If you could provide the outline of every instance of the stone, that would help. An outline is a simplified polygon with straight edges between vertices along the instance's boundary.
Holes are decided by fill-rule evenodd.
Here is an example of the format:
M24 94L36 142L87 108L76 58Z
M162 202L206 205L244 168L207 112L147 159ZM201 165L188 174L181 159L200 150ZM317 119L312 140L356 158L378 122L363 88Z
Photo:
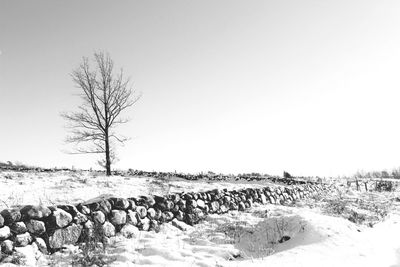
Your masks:
M154 219L150 219L150 226L149 230L153 231L157 233L160 231L160 227L159 223L155 220Z
M194 199L191 193L184 193L181 197L185 200L187 201L190 200Z
M99 204L98 210L102 211L105 215L107 215L111 212L112 208L112 207L111 203L107 200L104 200L97 204Z
M72 221L72 215L65 211L57 208L53 213L50 220L52 224L59 228L63 228L69 225Z
M90 204L89 207L92 212L95 211L101 211L105 214L109 214L112 208L111 204L106 200L101 200L103 201L98 201L100 202Z
M143 206L137 206L136 209L136 211L139 215L141 219L145 218L147 215L147 209Z
M166 202L167 199L163 196L155 195L153 197L156 203L159 204L157 203L162 203Z
M179 209L183 211L186 210L186 201L182 199L181 199L176 203L179 207Z
M126 212L122 210L112 210L110 216L110 222L114 225L122 225L126 223Z
M114 225L107 221L102 225L102 228L104 236L108 237L112 237L115 236L116 232Z
M184 222L192 226L198 222L199 220L199 219L196 215L195 213L187 213L185 217Z
M166 211L168 212L163 212L164 217L166 222L167 222L171 221L174 217L174 214L172 212Z
M105 217L104 213L101 211L95 211L92 213L92 217L94 222L99 224L103 224L104 223L106 218Z
M244 211L246 208L245 204L241 201L240 201L238 205L238 210L240 211Z
M4 227L0 228L0 241L3 240L4 240L10 237L11 236L11 232L9 227L7 226L2 226Z
M126 224L121 228L120 233L126 238L138 238L140 234L140 233L139 229L135 226L130 224Z
M43 234L46 230L45 223L41 221L32 219L31 219L26 222L26 227L29 233L30 233L34 235L39 236Z
M3 227L4 225L4 217L3 219L2 215L0 215L0 227Z
M196 208L197 206L197 201L193 199L190 199L186 201L187 207L190 208L188 207L192 208Z
M132 199L128 199L130 206L129 204L129 209L133 211L137 210L136 209L136 204L134 200Z
M41 253L46 254L48 253L47 246L45 242L42 238L37 238L39 237L35 238L34 242L38 248L38 249Z
M150 219L146 217L142 219L141 219L138 225L139 228L144 231L148 231L150 228Z
M127 223L135 226L138 225L138 218L139 218L141 217L137 214L138 213L134 211L128 210L126 220Z
M159 220L160 219L162 215L162 211L158 209L155 209L155 214L154 218L155 220Z
M80 204L78 204L77 208L82 214L86 215L90 215L90 211L91 212L89 208L87 206Z
M149 196L141 196L137 201L137 205L139 206L143 206L147 208L153 207L152 206L156 203L153 197Z
M210 210L209 206L207 205L206 205L203 210L206 214L208 214ZM232 204L234 204L233 202Z
M32 242L32 238L30 234L27 231L26 233L17 235L15 236L14 241L15 246L20 247L24 247L31 243Z
M78 240L81 234L82 230L82 226L74 224L73 224L65 228L55 230L53 234L49 235L49 241L48 239L49 247L53 249L57 249L62 247L65 245L75 245Z
M156 212L153 208L149 208L147 211L147 216L151 219L155 219L156 213Z
M0 212L1 216L4 218L4 224L6 225L10 225L13 223L21 220L21 214L19 210L17 209L6 209Z
M179 204L178 206L177 204L175 205L174 206L171 211L174 212L176 212L180 210Z
M190 226L187 224L181 221L177 220L177 218L176 218L174 219L173 219L171 223L172 223L172 225L176 227L182 231L187 231L193 228L194 227Z
M26 232L27 232L27 228L24 222L14 222L14 223L10 225L10 229L13 234L16 235L22 234Z
M220 206L219 202L215 201L214 201L210 203L210 212L213 213L217 212L219 210Z
M73 218L73 222L77 224L81 224L85 223L88 219L86 215L83 214L78 211L74 217Z
M180 211L179 211L175 213L175 217L177 220L182 221L184 220L184 216L185 216L184 212Z
M181 199L179 194L172 194L171 197L172 202L175 204Z
M271 195L270 194L269 199L270 203L272 204L276 204L276 202L275 198Z
M229 195L225 195L223 199L224 203L225 204L229 204L231 201L231 197Z
M260 199L261 203L265 205L266 203L267 205L267 200L265 195L264 194L260 194Z
M107 215L111 212L112 208L112 206L108 199L111 196L109 195L102 195L82 203L82 205L88 206L91 211L96 211L100 210L101 211L106 215Z
M202 208L200 209L205 209L206 205L204 201L205 200L199 199L195 202L197 202L197 207Z
M229 211L228 207L225 205L221 205L220 208L220 210L218 210L222 213L225 213Z
M84 223L83 227L85 228L83 229L93 229L94 227L94 225L92 221L88 220L88 221Z
M114 209L125 210L129 208L130 204L128 200L123 198L118 198L114 199Z
M47 207L42 205L35 205L37 206L30 205L26 205L28 206L24 206L20 211L23 220L34 219L43 219L47 217L51 214L51 210Z
M57 208L60 209L61 209L72 215L73 217L78 213L79 213L78 209L75 206L71 205L57 205Z
M14 247L14 245L12 241L10 240L5 240L1 242L0 243L1 252L5 254L12 254Z

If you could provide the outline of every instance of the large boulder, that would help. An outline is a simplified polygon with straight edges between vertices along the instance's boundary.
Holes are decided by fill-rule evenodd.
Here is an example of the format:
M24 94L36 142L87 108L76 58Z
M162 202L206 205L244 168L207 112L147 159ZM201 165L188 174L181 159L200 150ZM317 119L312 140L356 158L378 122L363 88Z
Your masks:
M54 231L54 233L49 236L49 244L50 248L55 249L61 248L63 245L74 244L78 241L80 234L81 236L82 226L74 224L62 229L58 229Z

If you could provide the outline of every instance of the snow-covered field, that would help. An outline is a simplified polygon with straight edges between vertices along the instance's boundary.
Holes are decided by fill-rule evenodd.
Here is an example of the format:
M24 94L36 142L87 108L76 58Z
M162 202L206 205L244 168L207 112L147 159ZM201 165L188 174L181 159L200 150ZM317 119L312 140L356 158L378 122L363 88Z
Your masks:
M340 214L328 214L322 203L327 203L328 196L323 195L316 199L300 201L291 206L265 205L256 204L245 212L232 211L225 214L207 216L206 220L192 227L188 225L183 232L170 223L162 224L160 233L139 231L130 239L120 236L115 237L100 256L109 266L239 266L247 267L258 266L294 266L298 267L321 266L384 266L391 267L400 266L400 203L392 199L400 196L398 192L394 193L379 193L357 192L343 188L338 193L342 199L353 199L353 203L387 203L391 200L391 207L384 221L375 224L371 227L365 224L355 224ZM177 179L160 181L152 178L114 177L94 176L87 172L81 175L36 173L13 173L0 173L0 198L3 202L1 207L41 202L45 204L74 203L92 198L105 193L123 197L137 196L155 193L162 194L170 192L197 191L218 188L226 188L230 189L247 187L266 186L261 182L232 182L188 181ZM77 262L78 246L71 246L50 256L41 256L37 263L33 257L25 259L28 265L59 266L70 266Z
M170 193L185 192L191 192L211 190L216 188L221 189L226 188L230 190L248 187L259 187L266 186L266 183L241 181L237 182L195 181L190 181L175 177L167 179L146 177L128 176L115 176L109 177L89 172L57 172L53 173L0 171L0 209L14 206L41 203L45 205L72 204L83 202L101 195L114 195L120 197L134 197L142 195L157 194L162 195Z

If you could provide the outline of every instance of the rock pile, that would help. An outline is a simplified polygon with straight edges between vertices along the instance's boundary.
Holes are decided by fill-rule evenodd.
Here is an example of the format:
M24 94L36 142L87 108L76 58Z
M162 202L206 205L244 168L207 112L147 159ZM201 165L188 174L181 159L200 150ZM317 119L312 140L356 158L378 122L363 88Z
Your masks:
M147 231L151 230L158 231L161 223L171 222L180 229L184 228L186 224L193 225L204 219L207 214L216 213L220 214L233 210L242 211L250 207L255 203L268 204L283 204L291 202L297 199L306 197L319 191L327 189L324 184L305 184L301 186L287 187L278 187L250 188L230 191L217 189L204 192L170 194L166 196L143 196L136 198L118 198L114 197L104 198L100 197L77 205L39 206L28 205L18 209L6 209L0 212L0 246L3 257L3 261L19 247L24 247L30 245L34 246L44 253L53 252L69 244L77 244L94 229L101 228L101 232L106 239L120 232L125 236L134 235L138 230Z

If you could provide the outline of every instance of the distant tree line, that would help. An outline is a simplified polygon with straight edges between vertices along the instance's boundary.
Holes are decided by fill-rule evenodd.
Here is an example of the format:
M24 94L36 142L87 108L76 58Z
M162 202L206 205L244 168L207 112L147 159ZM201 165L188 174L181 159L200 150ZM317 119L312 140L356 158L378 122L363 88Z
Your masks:
M357 171L353 176L353 178L383 178L400 179L400 167L396 168L391 169L393 170L372 171L368 171L368 172L363 170Z

